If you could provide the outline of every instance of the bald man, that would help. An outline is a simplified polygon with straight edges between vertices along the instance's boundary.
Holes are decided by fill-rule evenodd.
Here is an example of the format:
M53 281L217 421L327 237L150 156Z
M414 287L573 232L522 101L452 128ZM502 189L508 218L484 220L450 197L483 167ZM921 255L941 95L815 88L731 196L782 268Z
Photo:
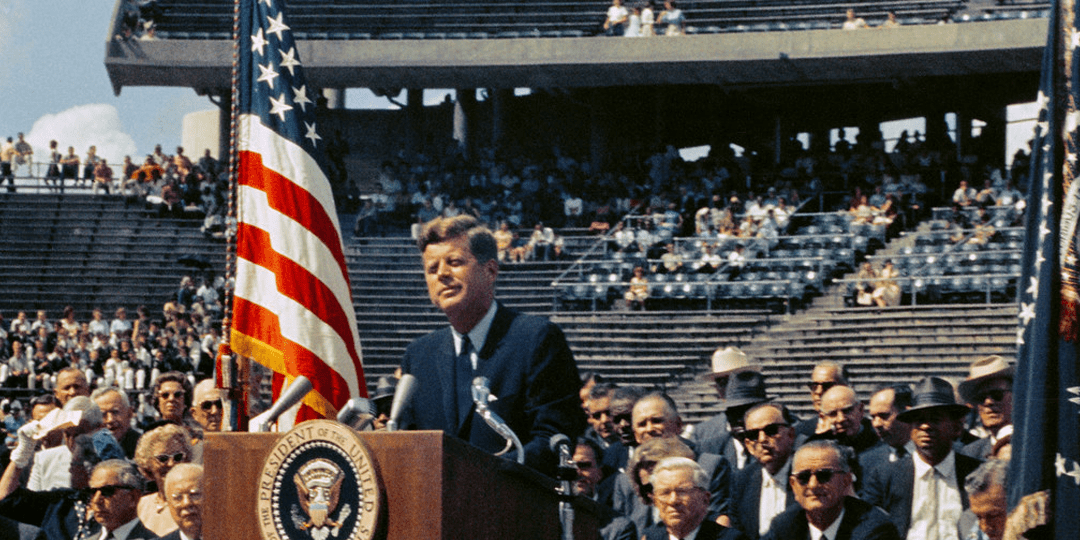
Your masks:
M839 385L831 388L822 395L819 417L821 423L826 427L826 431L815 435L809 440L832 439L853 449L857 460L856 469L856 487L860 487L864 471L868 471L878 465L870 460L880 459L873 451L883 445L865 412L864 405L850 386Z
M164 487L165 499L173 519L178 524L178 529L164 536L162 540L201 540L203 500L203 477L204 471L201 465L186 463L176 465L169 471L164 480Z

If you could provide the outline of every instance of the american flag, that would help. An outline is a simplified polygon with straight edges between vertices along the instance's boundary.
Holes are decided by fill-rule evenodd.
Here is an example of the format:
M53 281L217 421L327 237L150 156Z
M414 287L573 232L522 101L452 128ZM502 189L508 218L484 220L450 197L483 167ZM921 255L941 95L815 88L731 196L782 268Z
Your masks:
M1077 246L1076 225L1080 200L1078 172L1078 98L1080 94L1080 31L1077 27L1076 0L1060 0L1051 14L1038 101L1040 106L1028 185L1024 268L1018 288L1020 302L1017 369L1013 387L1013 446L1008 483L1010 515L1006 538L1030 530L1028 538L1075 538L1080 527L1080 384L1077 371L1080 360L1077 347Z
M236 265L231 342L233 351L252 358L289 381L303 374L313 382L313 390L305 399L294 421L333 416L352 397L367 397L354 309L338 219L325 164L325 146L315 116L316 91L306 84L295 42L285 19L283 2L276 0L238 0L237 51L238 108L235 143L238 151Z

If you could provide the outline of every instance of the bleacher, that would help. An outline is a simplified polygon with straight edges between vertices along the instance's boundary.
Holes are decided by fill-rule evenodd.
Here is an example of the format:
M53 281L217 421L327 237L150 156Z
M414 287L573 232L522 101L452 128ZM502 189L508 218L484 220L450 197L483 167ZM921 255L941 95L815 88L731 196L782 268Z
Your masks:
M222 242L207 238L199 230L200 221L161 218L145 210L140 203L127 204L117 197L95 197L79 194L20 194L0 194L0 312L13 317L16 311L45 309L51 318L57 318L65 305L74 306L78 320L88 320L92 307L100 307L108 313L120 305L133 311L141 303L157 312L165 301L174 297L182 276L200 274L200 264L220 275L224 273L225 246Z
M383 0L292 0L288 3L290 24L297 39L309 40L547 38L585 37L599 34L609 3L601 0L542 1L486 0L475 1L401 0L394 2ZM870 0L859 2L836 0L795 1L779 0L683 0L679 4L687 19L687 34L758 31L811 30L839 28L849 7L874 26L884 21L888 13L896 13L900 24L934 24L961 11L966 6L962 0ZM162 14L156 21L159 37L166 39L230 39L233 13L232 0L156 0ZM1025 16L1039 16L1046 7L1033 3L1030 10L989 10L970 20L989 20ZM656 2L655 12L662 10L662 2Z

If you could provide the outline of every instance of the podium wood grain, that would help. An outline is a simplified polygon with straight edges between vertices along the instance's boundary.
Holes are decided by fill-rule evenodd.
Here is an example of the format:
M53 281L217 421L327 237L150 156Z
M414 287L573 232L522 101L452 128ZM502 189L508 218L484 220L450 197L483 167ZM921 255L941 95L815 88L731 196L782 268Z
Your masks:
M536 538L556 540L560 538L557 498L554 492L554 481L528 468L493 456L438 431L389 433L364 432L359 435L369 448L383 484L383 530L388 540L432 539L459 540ZM260 540L256 502L258 481L265 459L281 434L245 433L207 434L204 452L205 475L204 536L207 540ZM596 539L596 505L579 498L576 502L575 538L589 540Z

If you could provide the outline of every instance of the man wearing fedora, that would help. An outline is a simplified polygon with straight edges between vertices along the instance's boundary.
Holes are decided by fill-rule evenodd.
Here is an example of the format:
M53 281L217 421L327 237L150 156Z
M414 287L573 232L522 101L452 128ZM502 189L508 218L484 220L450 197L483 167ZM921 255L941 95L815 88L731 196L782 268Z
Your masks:
M927 377L914 388L912 407L897 416L900 420L911 424L911 439L915 446L915 454L870 470L862 491L862 499L887 511L901 535L911 540L953 540L959 538L959 521L962 513L969 507L968 498L963 486L965 477L976 469L982 461L954 452L953 445L962 432L962 420L969 408L956 402L952 385L939 377Z
M963 447L961 453L980 459L987 459L997 441L1012 433L1012 387L1014 368L1001 356L990 356L971 363L969 377L959 385L959 393L962 399L976 409L982 425L990 434Z
M695 426L690 436L699 451L722 455L728 460L734 469L739 470L746 466L748 455L739 437L732 437L733 426L736 430L741 423L743 414L748 407L769 399L765 396L763 380L760 376L761 366L736 347L728 347L714 351L711 372L700 375L703 380L713 381L723 408L722 412ZM747 372L758 373L758 377L746 377L731 388L734 394L728 394L728 388L735 376ZM756 385L761 387L749 388Z
M378 381L376 389L371 401L374 405L376 410L376 416L372 424L373 429L379 431L385 431L388 422L389 422L393 399L395 392L397 379L392 379L385 377L380 377Z

